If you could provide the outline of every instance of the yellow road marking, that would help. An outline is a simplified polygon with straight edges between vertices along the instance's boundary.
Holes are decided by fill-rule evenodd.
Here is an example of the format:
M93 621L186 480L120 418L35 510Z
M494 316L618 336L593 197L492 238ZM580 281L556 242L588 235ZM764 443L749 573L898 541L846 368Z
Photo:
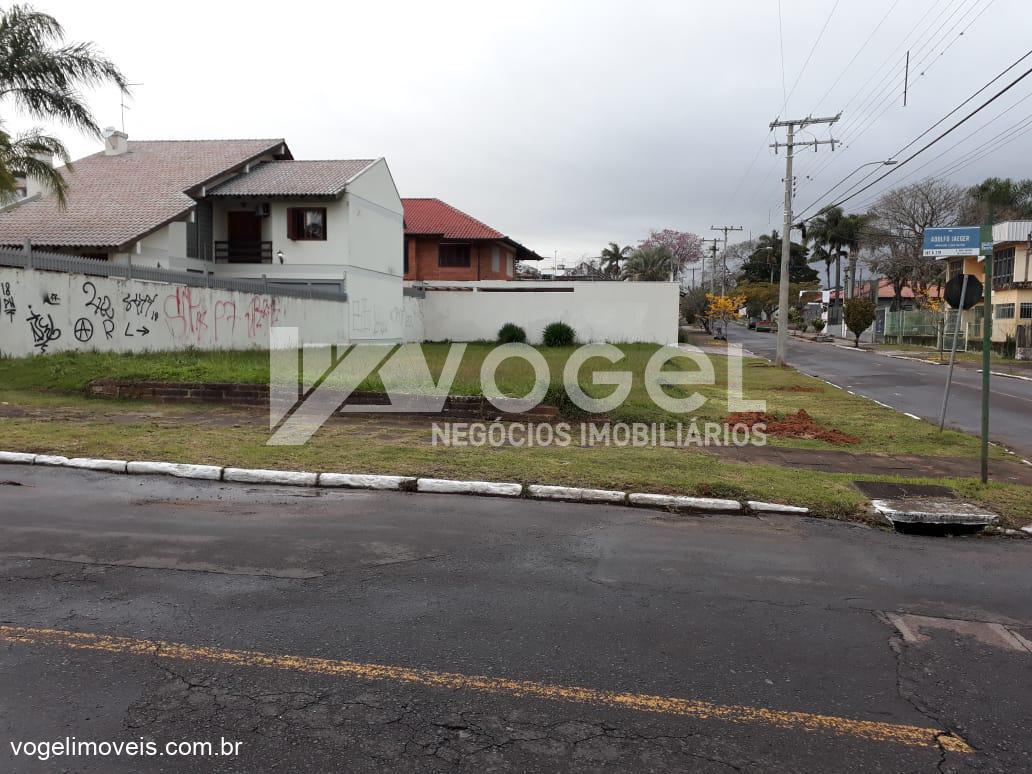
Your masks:
M927 747L941 746L951 752L972 753L972 748L959 737L935 728L854 719L803 712L786 711L643 694L621 693L582 687L550 685L531 681L441 672L415 668L197 646L161 641L32 627L0 626L0 643L52 646L84 650L226 664L237 667L269 668L329 676L402 682L421 686L581 703L708 720L765 725L785 730L824 732L875 741Z

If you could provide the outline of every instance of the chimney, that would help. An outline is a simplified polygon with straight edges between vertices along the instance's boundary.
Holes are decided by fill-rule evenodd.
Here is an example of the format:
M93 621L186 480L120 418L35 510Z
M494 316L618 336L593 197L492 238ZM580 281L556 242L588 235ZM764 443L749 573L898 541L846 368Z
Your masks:
M106 156L115 156L125 154L128 150L128 137L126 133L119 131L112 127L108 127L103 130L104 144L104 152Z
M44 195L47 193L39 180L31 176L23 176L25 193L26 198ZM40 153L33 155L36 159L45 163L51 167L55 166L52 154Z

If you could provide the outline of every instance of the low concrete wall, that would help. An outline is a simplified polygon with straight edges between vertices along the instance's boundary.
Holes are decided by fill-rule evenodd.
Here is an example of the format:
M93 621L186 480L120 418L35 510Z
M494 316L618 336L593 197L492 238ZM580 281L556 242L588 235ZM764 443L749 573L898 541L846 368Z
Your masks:
M549 323L560 321L570 324L581 342L645 342L672 344L677 342L679 285L670 282L576 282L485 281L465 283L445 282L423 282L427 296L422 300L423 338L428 341L450 340L455 341L494 340L501 326L512 321L525 329L530 344L540 343L543 330Z
M338 342L349 341L348 302L291 298L68 273L16 268L0 268L0 355L19 356L72 350L120 352L196 348L206 350L236 350L268 347L270 326L298 326L309 340Z

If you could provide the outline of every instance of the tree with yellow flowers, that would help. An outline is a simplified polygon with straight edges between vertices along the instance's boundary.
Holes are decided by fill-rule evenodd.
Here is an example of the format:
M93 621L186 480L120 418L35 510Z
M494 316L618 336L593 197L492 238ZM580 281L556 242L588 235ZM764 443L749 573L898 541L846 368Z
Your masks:
M706 316L711 322L719 322L714 331L714 338L727 339L725 334L727 322L732 319L736 319L739 315L739 310L746 302L746 297L742 295L733 296L717 295L706 293L707 305Z

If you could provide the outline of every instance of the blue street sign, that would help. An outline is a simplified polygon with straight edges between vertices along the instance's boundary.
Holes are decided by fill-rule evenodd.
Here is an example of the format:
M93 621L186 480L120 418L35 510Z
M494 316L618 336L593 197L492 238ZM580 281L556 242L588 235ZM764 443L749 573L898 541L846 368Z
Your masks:
M934 257L963 256L978 256L982 247L981 232L980 226L972 227L938 228L925 228L923 240L923 255Z

